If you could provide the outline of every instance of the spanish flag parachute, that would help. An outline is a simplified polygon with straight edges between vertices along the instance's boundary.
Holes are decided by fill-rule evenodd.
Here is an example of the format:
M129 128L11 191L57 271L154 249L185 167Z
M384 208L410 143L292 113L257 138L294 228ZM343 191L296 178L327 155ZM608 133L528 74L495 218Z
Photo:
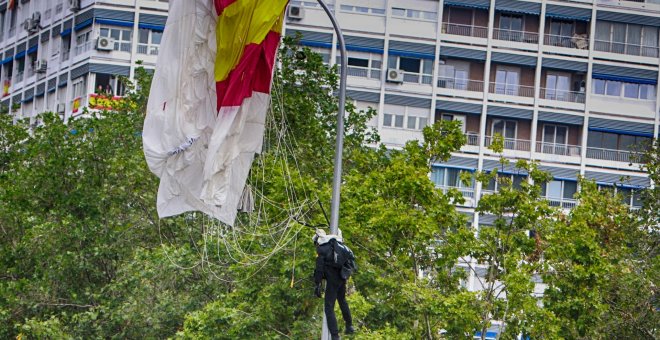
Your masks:
M176 0L170 2L170 9L151 89L143 133L143 144L145 156L151 171L160 178L157 202L158 213L161 218L195 210L201 211L233 226L242 192L255 154L261 151L266 113L270 103L270 91L275 57L280 39L284 10L288 0Z

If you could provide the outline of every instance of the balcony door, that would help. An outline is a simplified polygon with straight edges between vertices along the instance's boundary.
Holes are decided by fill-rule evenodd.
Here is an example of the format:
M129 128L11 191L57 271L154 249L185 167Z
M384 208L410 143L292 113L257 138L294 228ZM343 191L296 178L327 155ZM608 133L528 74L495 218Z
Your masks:
M461 62L451 61L452 62L443 65L439 65L439 87L451 89L468 90L469 68L469 63L465 62Z
M495 83L495 94L503 94L517 96L519 87L520 75L520 69L515 67L511 67L498 65L497 67Z
M521 15L505 13L500 14L499 29L499 35L498 39L510 41L523 41L523 16Z
M568 155L567 136L568 138L568 128L565 126L545 124L543 131L543 153L555 154L560 155Z
M550 28L548 40L550 45L554 46L565 47L574 47L571 41L574 31L574 23L570 21L566 21L556 20L553 19L550 24Z
M545 99L557 100L564 101L573 101L569 99L570 93L570 75L561 73L549 73L546 77L546 82L545 86L546 90L545 95Z
M517 122L512 120L494 119L493 122L491 135L499 134L504 137L504 149L511 149L516 150Z

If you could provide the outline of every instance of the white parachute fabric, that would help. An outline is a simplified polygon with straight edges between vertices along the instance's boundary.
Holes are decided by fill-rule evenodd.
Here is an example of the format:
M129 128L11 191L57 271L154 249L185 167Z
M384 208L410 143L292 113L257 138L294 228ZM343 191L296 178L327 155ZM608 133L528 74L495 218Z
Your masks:
M157 200L158 217L168 217L195 210L201 211L229 225L233 225L237 213L237 209L254 155L262 149L265 114L270 102L270 95L256 92L244 100L241 106L224 107L218 112L216 108L216 83L214 77L216 50L216 30L217 15L211 0L170 0L170 12L163 36L152 84L143 131L143 146L146 160L151 171L160 178Z

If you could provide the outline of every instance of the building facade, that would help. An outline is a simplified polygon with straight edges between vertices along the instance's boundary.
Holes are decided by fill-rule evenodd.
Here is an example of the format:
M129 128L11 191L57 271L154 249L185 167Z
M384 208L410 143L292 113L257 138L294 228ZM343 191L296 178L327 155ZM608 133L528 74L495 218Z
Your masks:
M508 158L540 161L540 168L551 173L555 180L544 185L543 192L553 205L567 209L576 205L577 177L581 175L624 194L625 203L636 209L640 204L638 190L651 184L634 159L634 146L658 136L659 108L658 95L660 2L579 0L566 1L470 0L335 0L330 3L343 29L348 50L349 76L348 91L358 108L374 107L379 115L369 123L378 128L383 142L393 146L403 145L408 139L421 139L421 128L438 120L460 120L468 143L447 162L435 164L431 177L441 189L459 188L467 202L459 208L469 215L474 225L489 225L492 217L474 215L474 208L480 196L497 190L497 183L464 185L458 175L463 171L491 170L500 166L497 155L487 148L496 132L504 137L504 155ZM327 63L337 63L337 41L329 21L316 1L292 1L286 24L286 35L302 34L301 43L322 54ZM510 166L499 172L512 177L514 184L525 180L526 176Z
M148 69L154 67L169 5L167 0L16 0L14 8L10 8L10 1L0 0L0 82L2 89L0 96L0 105L19 118L31 118L42 112L49 111L57 112L63 119L75 118L83 112L83 107L96 108L111 107L125 92L119 80L120 76L133 77L138 60Z

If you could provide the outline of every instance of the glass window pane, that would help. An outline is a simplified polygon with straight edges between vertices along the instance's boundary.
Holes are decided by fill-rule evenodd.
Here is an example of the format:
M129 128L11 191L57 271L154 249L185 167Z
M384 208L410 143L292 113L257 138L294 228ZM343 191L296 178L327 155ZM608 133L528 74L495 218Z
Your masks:
M428 119L423 117L419 117L419 129L422 129L427 126L428 122Z
M611 133L603 133L602 146L602 148L609 149L617 149L618 139L619 135Z
M355 58L349 57L348 60L348 64L349 66L368 67L369 63L369 60L367 59Z
M395 115L395 127L403 128L404 117L403 115Z
M588 147L592 147L601 148L602 146L602 132L594 131L589 131L588 134L588 139L587 143Z
M554 143L555 139L555 126L553 125L546 125L544 126L543 135L543 141L546 143Z
M394 69L398 68L397 64L398 58L395 56L389 56L388 61L388 68L394 68Z
M154 44L160 44L162 39L162 32L154 31L152 31L151 34L151 43Z
M605 80L599 79L593 79L593 93L596 94L605 94Z
M493 124L493 134L499 134L503 136L504 136L504 121L502 120L495 120Z
M423 73L426 74L433 74L433 62L430 60L424 60L423 63Z
M618 81L612 81L608 80L607 82L606 80L606 94L610 96L620 96L621 92L621 87L622 83Z
M445 177L445 173L446 169L444 168L434 168L432 173L433 175L432 177L433 181L436 185L443 186L445 185L444 181Z
M410 129L415 129L416 127L417 117L411 116L409 116L407 122L407 128Z
M639 96L639 85L634 83L624 83L624 96L627 98L633 98L637 99Z
M494 179L490 179L486 187L486 190L491 191L495 191L496 189L496 180Z
M564 181L564 185L563 196L564 199L573 199L575 194L577 191L577 182L569 181Z
M116 29L111 29L110 31L110 35L113 39L118 40L119 40L120 36L120 30Z
M148 42L149 34L150 30L146 29L139 29L139 33L138 42L141 44L147 44Z
M100 36L107 37L109 36L109 29L105 28L101 28L100 31Z
M406 10L402 8L392 8L392 15L395 16L405 16L406 12Z
M550 198L554 198L559 199L557 198L562 198L562 181L553 180L548 183L547 188L547 193L546 197Z
M449 186L458 187L460 184L460 170L451 168L447 168L447 185Z
M619 145L617 149L622 150L633 150L636 140L635 141L635 136L627 135L620 135L619 140Z
M385 113L387 114L384 114L384 118L383 122L384 126L388 126L388 127L392 126L392 116L393 115Z
M644 85L640 85L640 99L644 99L653 100L655 99L655 94L656 90L654 85L650 85L642 84Z
M420 72L421 60L416 58L412 58L400 57L399 66L400 69L407 72L419 73Z
M567 127L563 126L557 126L556 129L556 136L555 143L560 144L566 144L567 142Z
M512 184L513 188L519 189L521 188L521 184L525 179L525 177L520 175L514 175Z
M514 139L516 136L516 127L517 123L514 121L506 121L506 124L505 137L508 138Z

